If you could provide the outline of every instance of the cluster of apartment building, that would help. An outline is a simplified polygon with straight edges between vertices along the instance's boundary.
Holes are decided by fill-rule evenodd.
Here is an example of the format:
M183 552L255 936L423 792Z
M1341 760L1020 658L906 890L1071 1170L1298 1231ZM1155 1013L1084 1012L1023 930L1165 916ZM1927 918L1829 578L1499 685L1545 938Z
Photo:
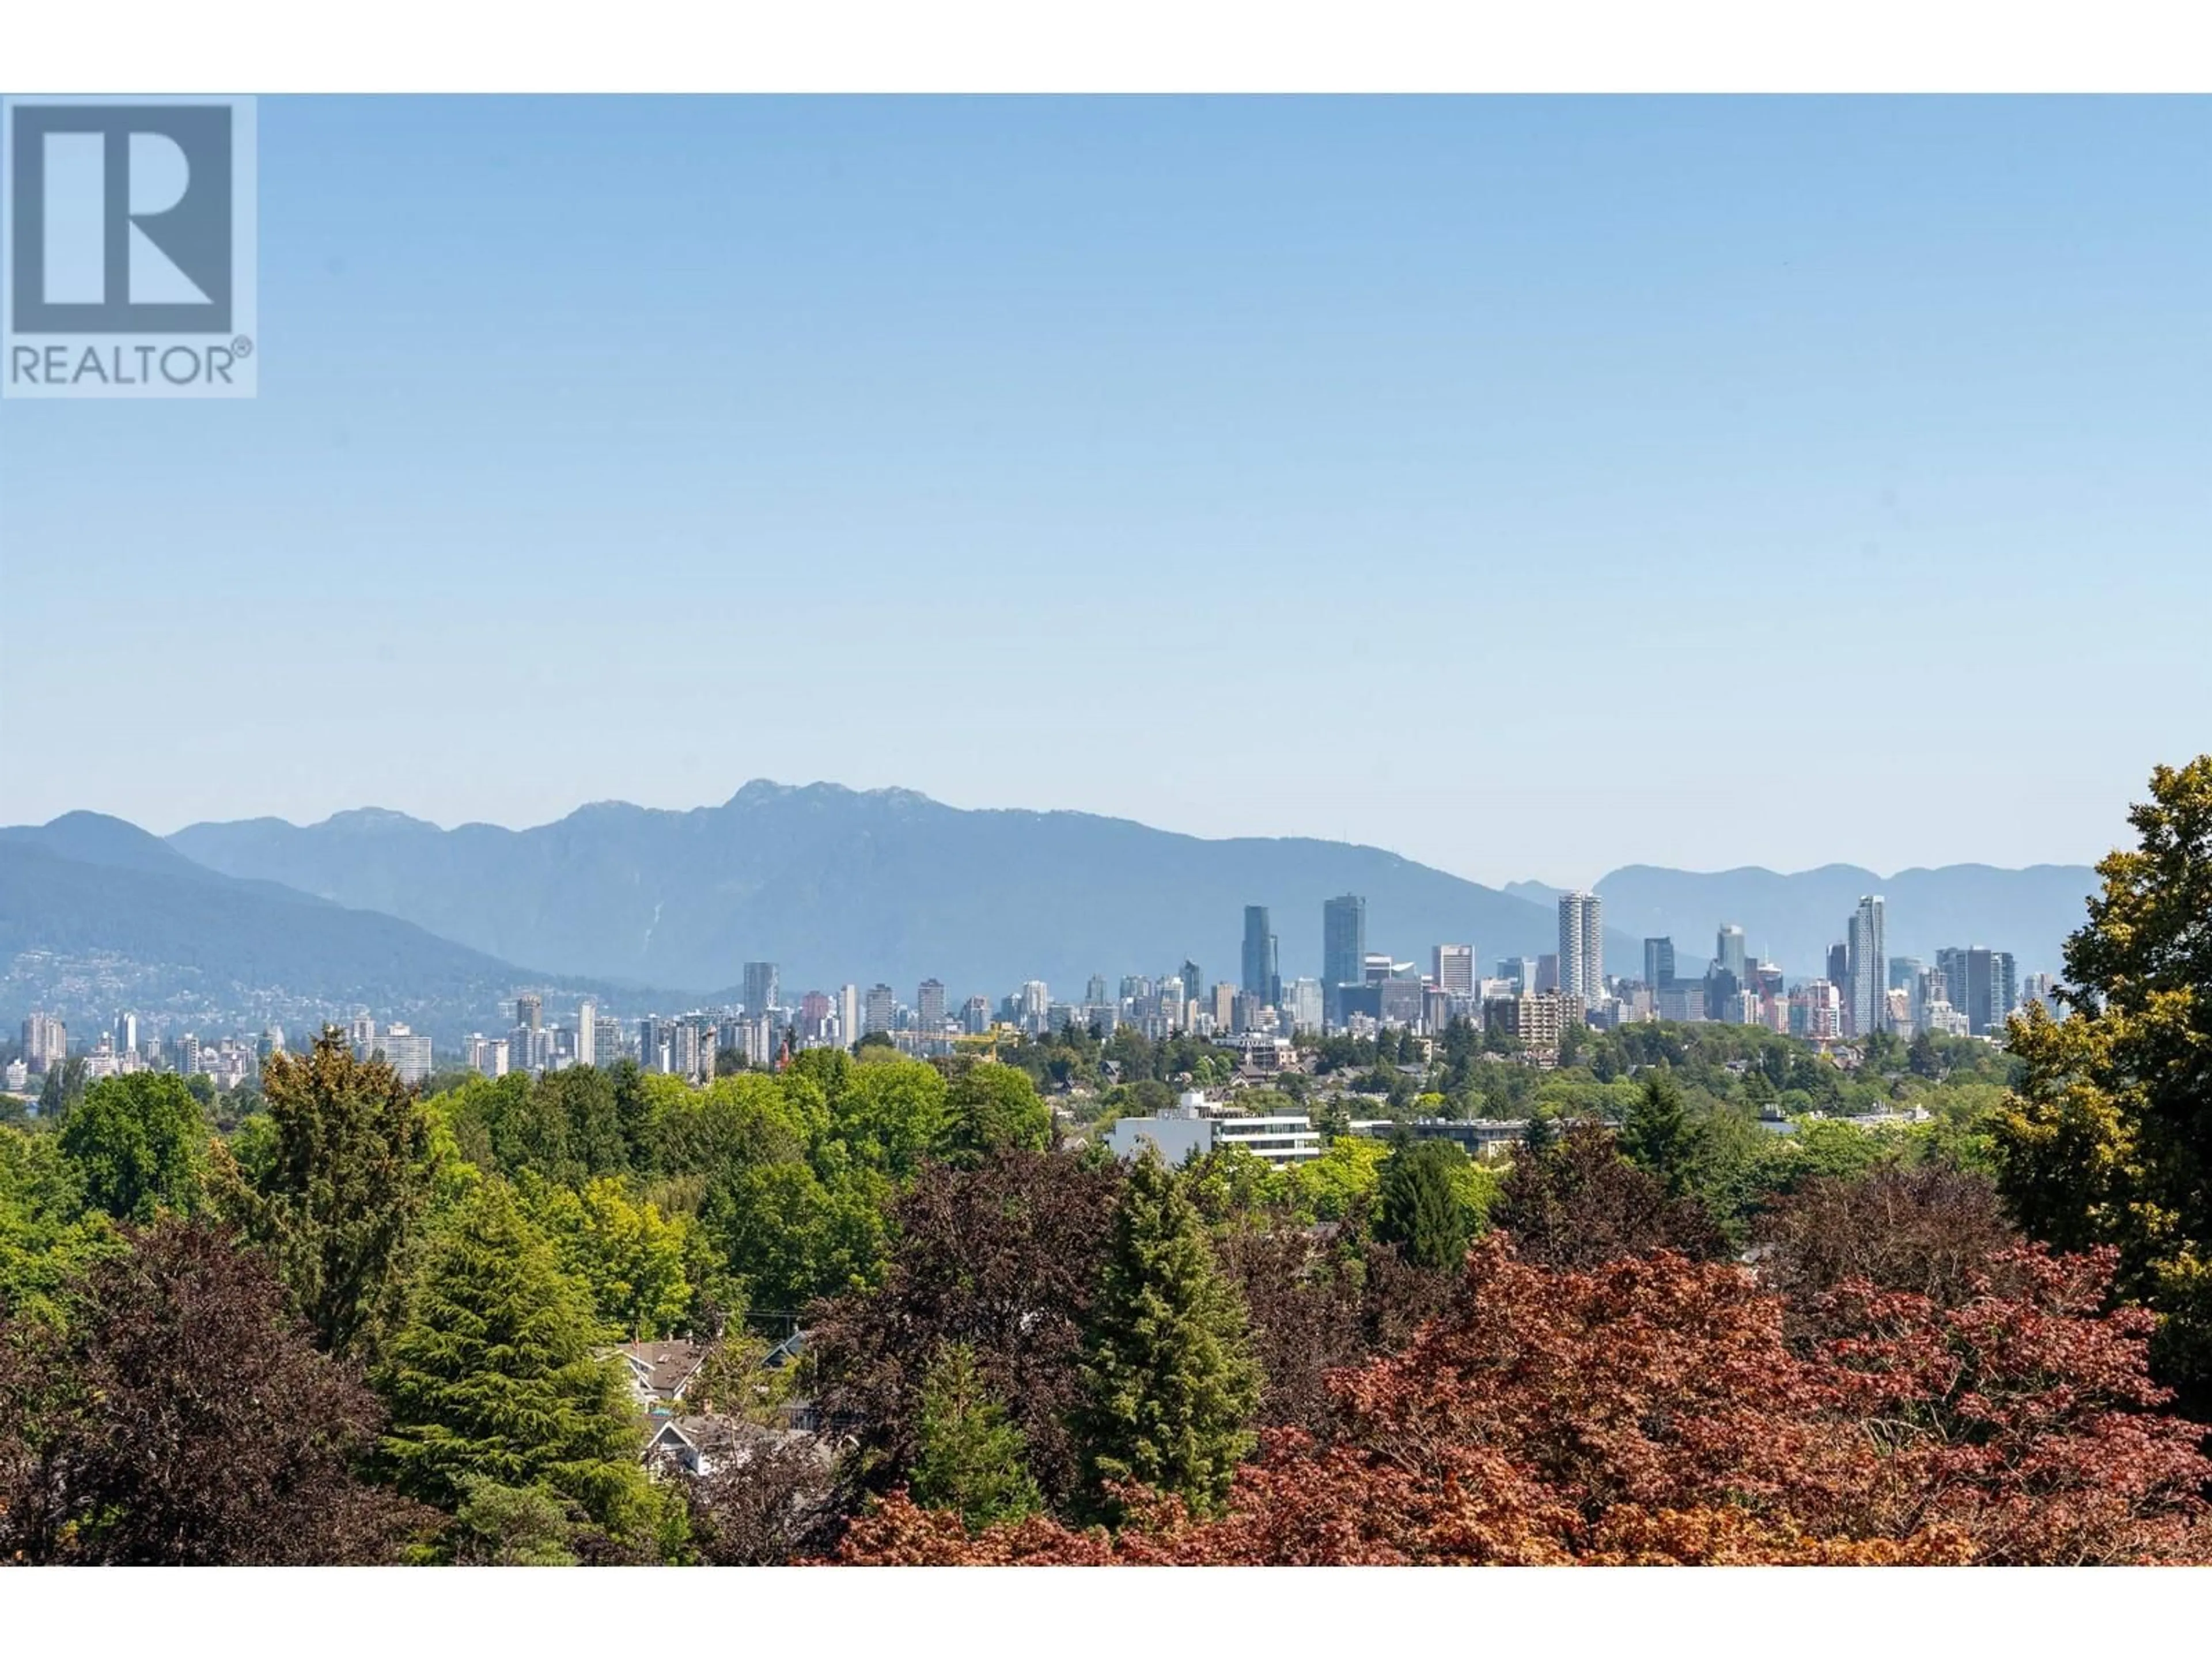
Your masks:
M1714 954L1700 975L1680 975L1671 937L1644 939L1644 978L1614 988L1630 1018L1759 1024L1814 1042L1850 1040L1876 1033L1995 1036L2027 1000L2051 1004L2055 987L2047 974L2020 978L2011 953L1979 945L1942 948L1932 967L1918 958L1886 954L1886 902L1881 896L1866 896L1846 921L1844 939L1829 947L1824 975L1789 985L1776 964L1747 957L1743 928L1726 922L1717 929Z
M204 1039L188 1030L157 1039L142 1037L138 1014L128 1011L117 1013L112 1023L77 1048L87 1081L144 1072L169 1071L184 1076L207 1075L219 1088L228 1090L257 1075L262 1059L283 1044L282 1030L271 1025L258 1039L231 1036ZM27 1091L50 1070L72 1057L67 1024L58 1017L34 1009L21 1022L20 1054L0 1071L0 1085L12 1092Z
M1723 921L1702 973L1680 973L1672 938L1646 938L1641 979L1606 972L1602 899L1581 890L1559 896L1557 952L1498 959L1491 975L1479 975L1474 945L1458 942L1431 946L1428 971L1367 947L1364 900L1347 894L1324 904L1322 977L1284 981L1267 907L1245 908L1242 984L1218 983L1200 997L1194 963L1161 981L1125 981L1120 1002L1109 1001L1096 977L1083 1005L1062 1006L1037 994L1023 1012L1032 1018L1041 1002L1046 1027L1079 1022L1108 1029L1117 1022L1206 1034L1343 1032L1360 1036L1389 1028L1436 1034L1462 1018L1506 1037L1539 1062L1555 1053L1568 1027L1657 1020L1756 1024L1817 1042L1854 1039L1875 1032L1995 1036L2026 1000L2051 1002L2054 988L2048 975L2020 981L2010 953L1978 945L1943 948L1934 963L1886 954L1886 901L1878 894L1863 896L1828 957L1825 975L1791 982L1778 965L1749 954L1742 926Z

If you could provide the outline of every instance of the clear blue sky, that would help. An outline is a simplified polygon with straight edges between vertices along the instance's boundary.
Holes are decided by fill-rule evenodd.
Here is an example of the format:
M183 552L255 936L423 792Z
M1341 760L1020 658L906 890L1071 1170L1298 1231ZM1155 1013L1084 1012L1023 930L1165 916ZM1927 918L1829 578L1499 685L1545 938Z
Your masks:
M1587 880L1630 860L1701 867L2083 860L2116 842L2150 766L2212 744L2212 101L1799 100L262 101L260 396L256 403L0 404L0 821L97 807L165 831L197 818L391 805L442 822L539 823L596 798L682 807L720 800L752 776L914 787L954 804L1094 809L1201 834L1310 834L1373 842L1479 879Z

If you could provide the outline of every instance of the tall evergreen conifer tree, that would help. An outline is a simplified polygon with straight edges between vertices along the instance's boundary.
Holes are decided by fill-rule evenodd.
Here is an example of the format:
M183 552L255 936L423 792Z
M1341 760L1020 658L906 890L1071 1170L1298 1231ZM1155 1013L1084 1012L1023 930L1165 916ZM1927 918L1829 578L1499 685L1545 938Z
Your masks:
M1467 1161L1463 1152L1450 1141L1430 1140L1403 1146L1393 1153L1381 1171L1378 1234L1387 1242L1399 1245L1407 1260L1431 1271L1450 1272L1462 1267L1473 1232L1472 1219L1460 1197L1455 1170Z
M1703 1140L1697 1125L1689 1119L1680 1089L1664 1072L1647 1075L1639 1095L1626 1115L1619 1135L1620 1150L1630 1161L1657 1180L1670 1200L1686 1197L1692 1185Z
M631 1543L645 1542L658 1518L658 1502L638 1461L643 1431L617 1360L597 1356L605 1339L583 1286L561 1272L550 1245L527 1221L506 1183L490 1179L468 1197L431 1249L414 1291L408 1318L392 1339L374 1380L392 1410L381 1450L400 1492L450 1510L467 1498L474 1477L511 1489L542 1486L568 1498L611 1537Z
M1234 1468L1256 1443L1248 1426L1258 1403L1261 1378L1248 1347L1246 1310L1235 1288L1217 1270L1202 1219L1156 1151L1149 1148L1131 1170L1115 1216L1111 1243L1085 1345L1085 1399L1077 1421L1085 1473L1095 1492L1109 1482L1134 1482L1182 1497L1202 1512L1215 1510L1225 1496ZM1112 1517L1116 1507L1100 1492L1102 1511Z
M309 1322L323 1350L341 1355L364 1352L396 1313L433 1179L428 1121L411 1090L383 1062L359 1062L335 1028L326 1028L306 1056L275 1055L264 1066L263 1090L273 1135L264 1157L243 1172L220 1146L216 1152L213 1182L220 1211L274 1261L295 1309Z
M956 1510L971 1531L1035 1513L1042 1506L1038 1487L1025 1465L1026 1442L1019 1428L1009 1421L1005 1407L992 1395L979 1372L973 1350L965 1344L949 1344L941 1349L923 1381L917 1457L909 1475L913 1499L925 1508Z

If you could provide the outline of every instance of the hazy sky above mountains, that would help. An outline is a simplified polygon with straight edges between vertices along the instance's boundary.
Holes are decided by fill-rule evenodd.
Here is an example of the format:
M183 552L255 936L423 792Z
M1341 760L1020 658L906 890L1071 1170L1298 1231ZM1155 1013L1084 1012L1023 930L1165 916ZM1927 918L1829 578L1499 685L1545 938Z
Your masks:
M2119 840L2149 769L2212 742L2212 101L1842 100L1279 101L264 100L260 108L261 394L256 402L0 404L0 821L95 807L166 832L191 820L386 805L439 821L544 822L593 798L693 806L757 776L913 787L954 805L1084 808L1200 834L1304 834L1370 842L1479 880L1583 881L1632 860L1702 868L2087 860Z

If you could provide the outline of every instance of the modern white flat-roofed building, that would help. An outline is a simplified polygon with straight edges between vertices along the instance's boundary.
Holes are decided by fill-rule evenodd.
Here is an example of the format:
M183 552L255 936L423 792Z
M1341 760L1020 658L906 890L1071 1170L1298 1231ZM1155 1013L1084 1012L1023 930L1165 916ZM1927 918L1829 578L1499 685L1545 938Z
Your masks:
M1194 1156L1203 1156L1221 1146L1237 1146L1278 1168L1321 1156L1321 1138L1307 1115L1217 1115L1198 1092L1185 1093L1178 1105L1152 1116L1121 1118L1108 1129L1108 1146L1119 1158L1134 1158L1147 1143L1157 1148L1169 1166L1178 1166Z

